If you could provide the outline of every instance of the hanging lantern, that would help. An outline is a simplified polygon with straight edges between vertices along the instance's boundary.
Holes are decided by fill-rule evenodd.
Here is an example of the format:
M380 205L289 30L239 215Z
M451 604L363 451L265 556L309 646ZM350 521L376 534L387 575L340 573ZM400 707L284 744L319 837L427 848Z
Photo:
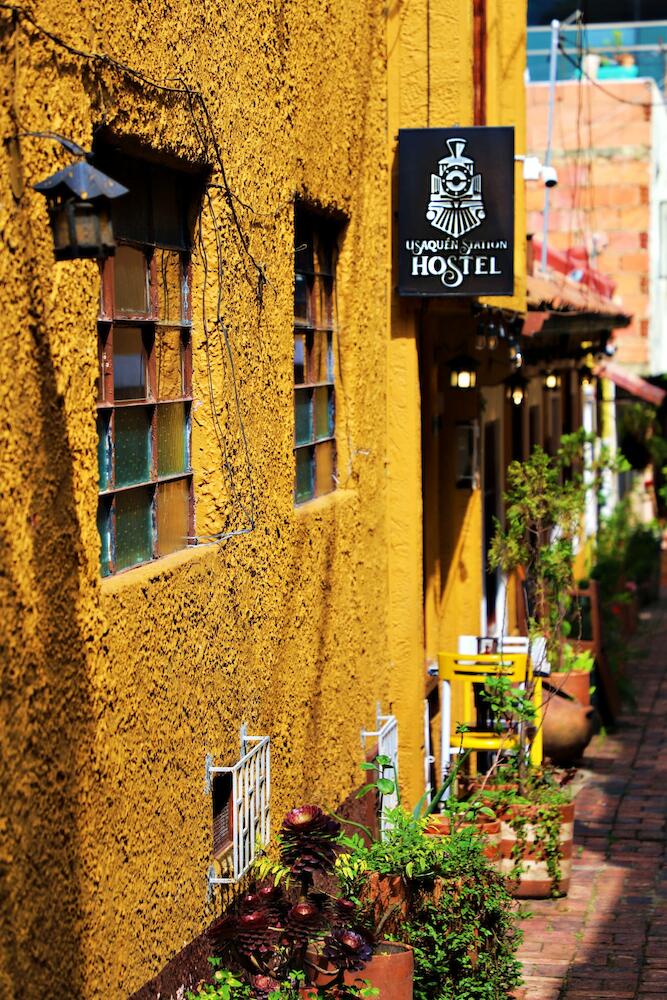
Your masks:
M465 355L459 355L447 363L451 373L450 380L450 385L455 388L462 389L469 389L474 388L476 384L477 370L479 366L473 359Z
M487 328L487 346L489 350L493 351L497 348L498 340L498 329L492 315Z
M579 370L579 378L582 388L589 388L593 386L594 382L594 375L592 369L586 365Z
M67 260L79 258L103 258L115 254L115 248L110 209L110 201L129 192L126 188L86 162L82 161L72 164L48 178L34 185L34 189L46 197L54 244L55 260Z
M544 388L549 391L554 391L560 388L561 384L561 377L557 372L550 371L545 373L543 381Z
M525 392L527 384L527 380L517 373L506 380L506 391L507 399L511 401L514 405L519 406L523 403L525 396Z
M482 314L481 313L477 321L476 331L474 343L476 350L481 351L485 349L487 345L486 332L486 325Z

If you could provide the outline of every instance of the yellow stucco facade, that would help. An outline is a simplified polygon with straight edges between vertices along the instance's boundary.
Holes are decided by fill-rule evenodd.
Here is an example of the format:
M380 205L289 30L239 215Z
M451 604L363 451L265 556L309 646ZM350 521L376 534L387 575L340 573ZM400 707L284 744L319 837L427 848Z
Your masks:
M0 838L2 893L0 991L5 998L39 995L86 1000L130 997L208 925L220 903L208 901L206 876L211 857L211 798L204 793L205 757L232 764L238 753L239 725L272 737L272 825L292 804L309 799L334 808L359 784L360 730L374 722L377 703L398 715L403 791L413 802L422 792L424 665L429 652L424 617L419 311L393 294L392 247L397 128L472 123L472 4L461 0L276 3L272 0L106 4L98 0L35 0L30 21L0 10L3 64L0 120L3 138L31 131L57 131L89 148L98 125L136 147L184 161L222 183L211 144L219 143L241 233L220 188L210 188L223 246L221 287L205 269L202 246L193 251L193 463L198 536L249 526L234 506L219 431L224 433L236 482L255 503L254 529L221 542L200 545L101 581L99 574L96 425L98 268L91 260L54 264L44 200L30 186L68 163L71 156L44 138L25 137L1 147L0 294L3 317L0 362L0 737L3 757ZM336 492L295 509L293 499L293 208L296 195L346 220L337 272L336 415L338 482ZM452 513L437 618L448 638L478 612L481 588L479 493L461 505L443 477L439 506ZM523 151L524 3L494 0L488 4L487 123L517 126L517 151ZM106 53L153 81L200 88L212 117L209 126L187 93L162 90L105 63L66 50L35 27L35 23L83 53ZM252 472L249 482L229 362L221 337L203 329L203 306L213 316L220 289ZM522 187L517 183L516 309L523 307ZM202 244L213 259L216 237L209 208L202 206ZM266 276L261 298L255 261Z

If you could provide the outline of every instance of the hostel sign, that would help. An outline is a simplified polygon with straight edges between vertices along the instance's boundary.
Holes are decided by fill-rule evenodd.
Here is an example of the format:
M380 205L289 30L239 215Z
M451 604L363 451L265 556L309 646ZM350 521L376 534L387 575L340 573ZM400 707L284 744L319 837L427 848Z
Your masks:
M513 295L514 203L514 129L510 127L475 127L470 128L404 129L399 131L399 295L424 296Z

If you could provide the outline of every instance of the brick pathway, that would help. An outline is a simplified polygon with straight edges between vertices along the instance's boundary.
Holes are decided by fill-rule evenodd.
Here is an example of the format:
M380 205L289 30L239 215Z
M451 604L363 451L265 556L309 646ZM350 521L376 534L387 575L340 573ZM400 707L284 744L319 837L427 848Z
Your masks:
M525 1000L667 1000L667 870L665 866L667 803L667 601L650 608L631 647L627 676L632 680L637 700L637 710L624 714L614 735L595 739L586 753L584 764L590 778L577 797L574 870L569 896L562 900L526 902L534 916L523 923L525 938L520 954L524 964Z

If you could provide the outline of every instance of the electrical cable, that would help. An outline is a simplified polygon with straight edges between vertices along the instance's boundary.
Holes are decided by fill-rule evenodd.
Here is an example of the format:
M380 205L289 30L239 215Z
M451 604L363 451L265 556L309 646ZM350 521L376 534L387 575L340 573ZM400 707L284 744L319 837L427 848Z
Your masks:
M664 99L658 102L653 102L637 101L621 97L602 85L593 77L589 75L577 61L565 50L562 38L559 42L559 52L570 64L576 68L583 78L589 81L592 85L612 99L620 103L632 106L648 108L656 107L667 108L667 103Z

